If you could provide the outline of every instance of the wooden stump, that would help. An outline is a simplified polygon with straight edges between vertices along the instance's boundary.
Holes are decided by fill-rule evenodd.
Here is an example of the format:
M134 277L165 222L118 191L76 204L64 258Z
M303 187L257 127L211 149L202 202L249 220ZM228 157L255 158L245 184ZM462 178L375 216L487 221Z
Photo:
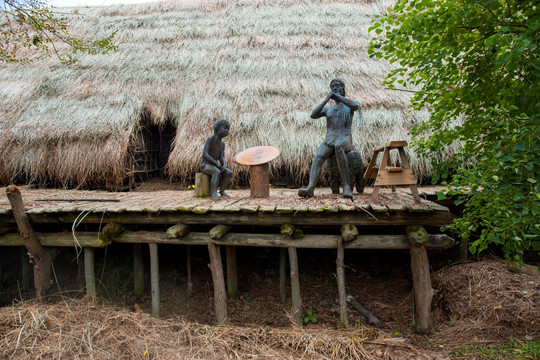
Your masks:
M149 243L150 256L150 260L151 282L152 304L152 314L158 318L160 314L160 299L159 276L159 269L158 246L154 243Z
M428 235L426 230L420 225L412 225L407 228L408 239L411 244L410 255L411 253L411 265L413 281L414 303L414 311L415 329L418 334L429 334L434 326L434 320L431 308L432 301L434 292L431 286L429 263L427 252L424 246L428 241Z
M195 185L194 196L197 197L207 197L211 195L211 177L208 175L204 173L196 173L195 178Z
M208 246L210 261L209 267L210 267L212 275L214 288L214 301L217 325L220 325L225 323L228 317L227 312L226 295L224 277L221 257L220 248L211 242Z
M269 164L266 163L258 165L250 165L250 193L251 197L258 198L263 198L269 196Z
M95 272L94 259L94 248L84 248L85 275L86 291L87 295L94 296L96 295Z
M134 296L141 296L144 292L144 264L142 256L142 251L141 244L133 244L133 255L134 277Z

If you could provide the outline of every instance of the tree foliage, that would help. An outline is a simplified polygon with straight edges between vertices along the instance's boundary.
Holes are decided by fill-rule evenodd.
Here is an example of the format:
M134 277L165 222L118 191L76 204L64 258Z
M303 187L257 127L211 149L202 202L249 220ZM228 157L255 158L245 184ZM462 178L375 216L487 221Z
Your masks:
M30 62L32 58L28 57L28 50L32 50L33 59L38 59L54 54L64 63L71 63L77 60L77 53L87 53L92 54L105 53L116 48L112 41L114 33L107 37L95 40L90 40L73 36L66 17L77 15L77 12L59 14L46 7L46 1L38 0L4 0L0 5L0 62Z
M538 50L540 26L539 0L399 0L387 13L376 18L370 27L377 35L372 41L369 51L372 56L384 58L397 65L384 82L389 88L414 89L410 104L415 110L426 106L431 112L431 119L413 128L414 144L424 155L439 152L456 140L463 144L457 154L435 164L434 179L448 181L449 189L439 197L454 197L456 203L464 206L463 215L449 227L468 242L471 253L481 252L491 243L500 244L508 256L514 256L529 248L540 250L540 140L539 122L540 66Z

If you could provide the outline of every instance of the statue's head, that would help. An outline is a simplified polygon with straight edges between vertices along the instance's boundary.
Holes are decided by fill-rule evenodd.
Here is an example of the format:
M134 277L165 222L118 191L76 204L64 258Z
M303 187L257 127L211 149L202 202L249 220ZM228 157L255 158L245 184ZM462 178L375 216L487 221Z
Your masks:
M335 78L331 81L330 86L330 87L332 91L337 91L339 92L341 96L345 96L345 85L344 81L340 78Z
M224 136L228 135L228 133L230 128L230 124L228 120L224 119L218 119L214 124L214 133L217 134L221 132L222 134L220 135Z

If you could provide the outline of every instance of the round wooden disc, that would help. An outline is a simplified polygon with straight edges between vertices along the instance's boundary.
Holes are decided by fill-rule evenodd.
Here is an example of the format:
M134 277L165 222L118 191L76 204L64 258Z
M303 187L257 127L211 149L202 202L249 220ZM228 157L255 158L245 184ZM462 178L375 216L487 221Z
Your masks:
M233 160L237 163L243 165L258 165L266 163L276 158L281 154L278 148L271 146L257 146L245 150L235 155Z

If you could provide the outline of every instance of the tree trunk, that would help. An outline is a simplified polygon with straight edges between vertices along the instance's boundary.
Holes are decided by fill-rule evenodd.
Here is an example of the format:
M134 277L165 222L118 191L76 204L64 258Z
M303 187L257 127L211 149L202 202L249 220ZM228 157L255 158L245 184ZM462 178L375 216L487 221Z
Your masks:
M10 185L6 189L7 196L12 208L12 212L30 259L33 265L34 275L34 283L36 291L36 297L41 298L49 286L51 279L51 258L48 249L44 249L32 228L24 207L21 194L18 188L14 185Z

